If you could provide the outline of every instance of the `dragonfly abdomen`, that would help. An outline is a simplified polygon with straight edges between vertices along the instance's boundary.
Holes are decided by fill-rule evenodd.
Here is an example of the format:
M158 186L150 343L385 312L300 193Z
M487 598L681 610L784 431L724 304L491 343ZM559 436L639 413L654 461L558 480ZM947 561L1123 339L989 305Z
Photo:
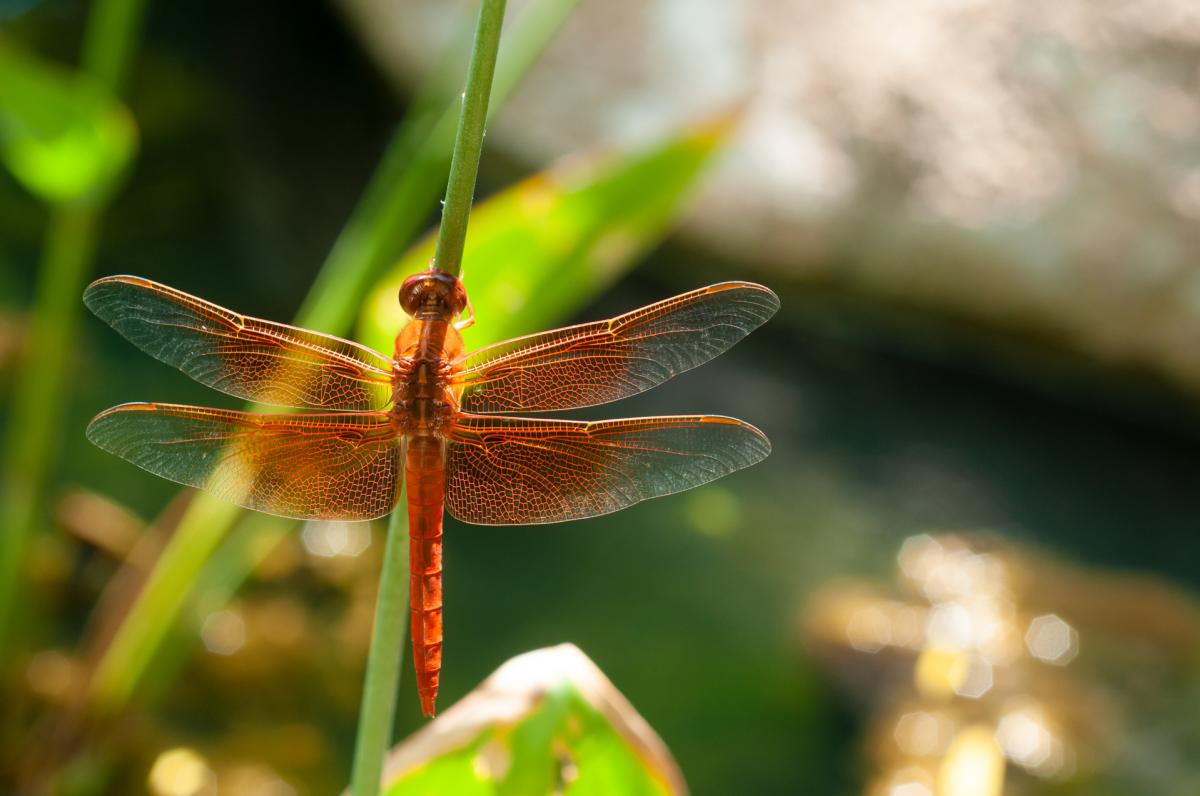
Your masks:
M445 449L443 440L432 436L416 435L408 438L406 462L406 482L409 519L410 555L410 595L414 664L423 713L427 716L433 715L440 676L443 630L442 621L442 525L445 490Z

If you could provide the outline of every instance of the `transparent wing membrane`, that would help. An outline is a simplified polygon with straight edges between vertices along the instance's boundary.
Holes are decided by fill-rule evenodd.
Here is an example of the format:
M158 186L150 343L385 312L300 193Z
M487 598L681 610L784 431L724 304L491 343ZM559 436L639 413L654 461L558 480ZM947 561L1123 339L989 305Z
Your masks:
M87 428L87 437L98 446L154 474L182 484L199 488L243 507L281 516L308 519L365 520L386 515L395 506L402 464L400 443L385 413L357 413L297 415L265 415L178 405L139 403L114 407L97 416Z
M465 357L459 379L464 386L463 410L480 413L558 410L591 406L614 401L646 390L719 355L771 317L780 305L775 293L760 285L743 282L726 282L686 293L608 320L574 326L519 338L481 349Z
M278 323L247 317L164 285L136 277L114 276L95 281L84 293L84 302L95 314L144 351L206 385L236 397L281 406L349 411L383 410L391 401L392 360L350 341Z
M463 415L451 432L447 471L447 511L459 520L480 524L532 524L558 522L606 514L645 500L702 485L762 460L770 451L770 443L758 429L735 419L717 416L652 417L591 422Z

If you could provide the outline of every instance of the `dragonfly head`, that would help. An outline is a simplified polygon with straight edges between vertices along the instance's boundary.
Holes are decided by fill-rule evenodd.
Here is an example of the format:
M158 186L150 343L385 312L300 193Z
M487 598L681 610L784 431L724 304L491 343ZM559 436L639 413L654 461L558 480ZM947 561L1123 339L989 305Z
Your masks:
M402 308L408 315L415 317L419 315L449 318L456 318L460 316L467 305L467 295L461 280L446 272L431 267L429 270L407 277L399 291L399 301Z

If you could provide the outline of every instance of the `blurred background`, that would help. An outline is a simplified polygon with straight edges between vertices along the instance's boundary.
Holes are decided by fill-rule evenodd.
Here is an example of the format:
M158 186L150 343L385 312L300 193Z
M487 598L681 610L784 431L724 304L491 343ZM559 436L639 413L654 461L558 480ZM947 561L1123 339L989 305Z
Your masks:
M764 464L706 487L602 518L553 527L446 527L446 649L440 704L451 705L506 659L568 640L592 658L667 743L693 792L975 796L1042 794L1192 794L1200 790L1200 536L1200 415L1200 8L1188 0L852 0L834 5L791 0L511 0L504 48L524 58L488 132L478 195L499 197L472 224L493 246L464 265L480 319L466 344L621 312L713 281L752 278L778 291L784 307L768 325L713 363L595 416L714 412L746 418L769 434L775 451ZM95 275L138 273L260 318L293 319L385 349L395 281L428 259L405 251L433 223L445 175L436 113L455 92L476 3L440 0L158 4L113 0L0 0L0 417L6 430L4 563L10 630L0 632L0 792L334 794L347 779L383 525L266 526L241 517L209 547L202 575L173 584L180 607L147 651L114 654L148 575L181 517L198 516L178 489L88 445L82 428L100 409L133 399L237 407L141 353L83 310L78 291ZM422 726L407 659L397 725L401 737ZM554 255L568 214L590 238ZM685 162L662 159L697 139L701 152Z

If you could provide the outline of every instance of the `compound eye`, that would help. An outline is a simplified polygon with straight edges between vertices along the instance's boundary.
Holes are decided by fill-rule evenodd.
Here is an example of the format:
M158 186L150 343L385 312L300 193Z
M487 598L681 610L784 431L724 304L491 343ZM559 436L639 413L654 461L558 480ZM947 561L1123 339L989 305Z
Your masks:
M415 317L422 308L437 312L448 311L454 315L460 315L467 303L465 290L458 279L447 273L431 269L430 271L413 275L405 280L400 290L398 298L402 309L408 314Z
M410 316L415 315L422 302L421 299L426 278L425 274L417 274L409 277L405 280L400 289L398 298L402 309Z

